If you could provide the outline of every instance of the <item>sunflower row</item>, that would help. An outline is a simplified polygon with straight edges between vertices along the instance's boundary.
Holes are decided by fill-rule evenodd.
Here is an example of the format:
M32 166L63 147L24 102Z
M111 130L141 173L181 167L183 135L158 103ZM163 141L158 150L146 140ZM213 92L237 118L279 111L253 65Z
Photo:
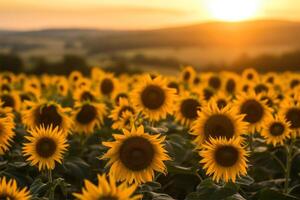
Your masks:
M123 75L118 77L94 67L90 77L86 77L76 70L67 77L42 75L38 76L15 75L7 72L0 75L0 155L8 153L15 137L15 127L22 126L26 131L25 137L26 141L22 146L22 152L24 157L30 165L35 166L41 171L52 171L57 163L62 163L64 155L69 147L68 140L75 136L88 137L104 127L109 127L112 133L109 141L103 141L101 145L107 149L99 158L106 161L107 173L98 176L99 185L95 185L86 180L81 193L73 193L77 199L97 199L101 198L130 199L140 199L141 195L133 195L137 187L144 183L153 181L155 177L155 171L166 175L167 171L166 165L173 160L164 143L168 140L168 133L151 133L152 127L167 128L172 124L181 125L183 134L190 132L192 142L200 159L200 165L214 181L235 182L237 178L247 174L248 159L254 151L252 143L255 137L263 138L268 145L279 146L289 143L299 136L300 124L300 75L288 73L279 74L275 73L261 74L252 69L247 69L240 75L231 72L209 73L198 74L193 67L185 67L180 74L180 79L173 77L164 77L156 73L135 75L131 76ZM15 180L1 179L0 195L16 199L28 199L31 195L24 189L18 189ZM115 183L122 182L121 186Z

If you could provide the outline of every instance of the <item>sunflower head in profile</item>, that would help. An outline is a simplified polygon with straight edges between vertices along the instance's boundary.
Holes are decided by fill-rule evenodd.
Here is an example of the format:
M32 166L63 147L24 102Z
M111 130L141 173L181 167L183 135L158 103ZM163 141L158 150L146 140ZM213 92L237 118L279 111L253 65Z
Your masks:
M173 112L173 108L174 100L176 96L176 91L168 87L166 80L159 76L152 80L150 76L144 76L143 81L138 85L134 89L131 96L132 102L135 106L137 110L143 113L145 117L149 118L152 121L157 121L166 118L167 114L171 114Z
M101 103L97 103L86 101L84 102L79 102L75 104L74 109L72 113L73 123L74 121L73 131L78 133L91 134L93 133L95 128L99 127L103 124L104 118L107 114L107 109L105 104Z
M99 81L98 86L99 93L103 96L109 98L111 98L112 94L119 88L119 84L118 80L113 76L115 75L108 73L104 73L106 74L103 74Z
M136 114L136 110L129 101L129 99L125 98L120 98L119 100L119 104L115 105L115 106L111 112L111 115L109 116L113 121L117 121L121 119L123 115L124 112L131 112L132 114Z
M97 176L98 180L98 185L94 185L94 184L87 180L84 181L84 186L82 189L82 193L73 193L76 199L81 200L141 200L143 195L135 194L134 193L137 188L137 185L129 185L126 183L117 184L114 178L112 177L106 178L105 174Z
M96 102L99 100L99 93L98 93L95 91L89 88L86 87L84 88L74 90L73 97L74 101L83 102L85 101Z
M181 78L182 82L187 83L191 83L194 79L197 73L195 69L191 66L186 66L186 68L185 66L181 72Z
M7 181L6 178L7 177L1 177L0 180L0 198L4 200L27 200L31 199L31 196L27 188L19 188L17 185L17 184L16 180L12 179L11 179Z
M119 181L124 181L130 184L135 183L139 184L152 181L154 177L154 170L162 173L166 173L166 168L163 162L170 159L165 149L163 144L166 138L158 134L156 135L150 135L144 132L144 127L140 125L137 129L133 127L130 131L123 129L124 135L117 134L113 135L116 141L110 142L103 142L103 145L110 148L107 152L101 159L109 159L107 165L110 166L110 176L114 177Z
M4 92L0 94L0 101L2 101L3 102L2 107L9 107L16 111L19 111L21 107L21 102L18 92L14 91L10 91L12 92Z
M175 116L176 121L185 126L189 127L193 121L197 119L198 115L198 111L200 110L203 103L199 97L191 94L188 92L183 92L180 96L180 97L176 103Z
M118 120L114 121L113 120L112 128L115 129L121 130L123 129L127 129L129 130L136 122L134 121L136 118L135 114L127 110L123 112L122 112L121 116Z
M278 115L277 114L274 118L273 116L267 119L263 126L263 128L261 132L261 134L265 139L267 144L272 144L273 146L282 145L283 145L286 140L291 137L291 128L290 130L291 123L286 120L284 116Z
M298 100L300 96L296 95L294 98L287 97L281 104L281 108L279 112L279 116L283 116L290 124L290 128L292 132L292 136L298 136L300 132L300 104L299 100Z
M235 138L232 138L228 140L225 138L211 138L209 142L205 143L202 150L199 153L202 158L200 162L204 165L203 168L206 169L206 174L210 176L211 174L214 181L218 182L221 180L225 182L229 182L230 181L235 182L236 178L242 175L247 175L247 160L248 152L244 148L242 144L242 139L239 137Z
M254 133L256 131L260 131L264 122L267 118L271 116L272 111L273 110L266 105L266 101L261 100L261 95L257 95L253 92L249 92L251 93L243 93L238 96L236 101L234 102L234 106L235 106L239 113L245 115L244 120L244 121L249 123L249 131L250 133Z
M68 114L71 110L68 108L62 108L61 105L56 103L57 102L41 100L40 102L26 102L28 109L23 110L22 113L22 122L28 127L32 128L37 126L44 125L45 127L54 126L52 127L57 127L62 130L64 134L68 133L73 123Z
M255 69L251 68L249 68L245 69L242 73L242 78L247 81L258 81L259 79L259 75L257 71Z
M27 161L33 166L37 166L39 170L53 170L55 167L55 163L57 162L61 164L63 159L63 155L66 151L68 146L67 141L65 136L62 132L58 127L53 128L53 126L49 126L45 128L44 126L40 126L29 130L30 136L26 136L26 138L29 142L24 144L23 149L23 156L27 157Z
M246 133L247 129L247 123L243 121L244 115L238 114L237 111L229 106L219 109L215 102L211 102L204 106L198 114L197 120L193 122L191 129L191 134L196 136L195 141L194 141L200 149L204 142L209 140L211 138L218 138L220 137L228 139L239 136Z
M4 155L7 150L8 152L8 150L11 145L12 140L15 135L14 129L15 127L15 123L14 125L13 119L8 116L4 117L0 117L0 155Z

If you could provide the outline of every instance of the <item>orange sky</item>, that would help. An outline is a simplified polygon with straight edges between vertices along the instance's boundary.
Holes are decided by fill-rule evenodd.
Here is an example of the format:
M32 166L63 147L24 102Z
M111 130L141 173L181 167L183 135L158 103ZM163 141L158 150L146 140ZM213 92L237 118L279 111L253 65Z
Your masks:
M207 3L214 0L119 0L52 0L48 1L34 0L0 0L0 29L23 29L62 28L92 28L115 29L143 29L156 28L201 22L218 20L211 11ZM259 0L259 5L256 9L255 14L246 19L275 19L300 20L300 0ZM239 0L242 1L253 1L251 0Z

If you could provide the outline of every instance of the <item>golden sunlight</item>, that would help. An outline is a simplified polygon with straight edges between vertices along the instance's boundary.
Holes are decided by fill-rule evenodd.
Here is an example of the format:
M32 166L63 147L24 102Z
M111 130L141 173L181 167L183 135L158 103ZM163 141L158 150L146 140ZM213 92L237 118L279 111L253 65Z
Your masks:
M213 17L219 20L226 21L240 21L250 19L254 17L257 13L259 9L259 1L257 0L210 0L208 1L207 2L209 11Z

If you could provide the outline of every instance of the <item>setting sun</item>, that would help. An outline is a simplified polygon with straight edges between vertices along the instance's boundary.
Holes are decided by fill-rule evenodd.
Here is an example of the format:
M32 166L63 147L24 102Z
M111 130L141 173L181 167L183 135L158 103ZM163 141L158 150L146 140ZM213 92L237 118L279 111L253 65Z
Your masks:
M259 8L259 4L258 0L225 0L227 1L221 0L209 0L208 3L208 7L211 13L216 19L224 21L240 21L249 19L254 17L257 12Z

